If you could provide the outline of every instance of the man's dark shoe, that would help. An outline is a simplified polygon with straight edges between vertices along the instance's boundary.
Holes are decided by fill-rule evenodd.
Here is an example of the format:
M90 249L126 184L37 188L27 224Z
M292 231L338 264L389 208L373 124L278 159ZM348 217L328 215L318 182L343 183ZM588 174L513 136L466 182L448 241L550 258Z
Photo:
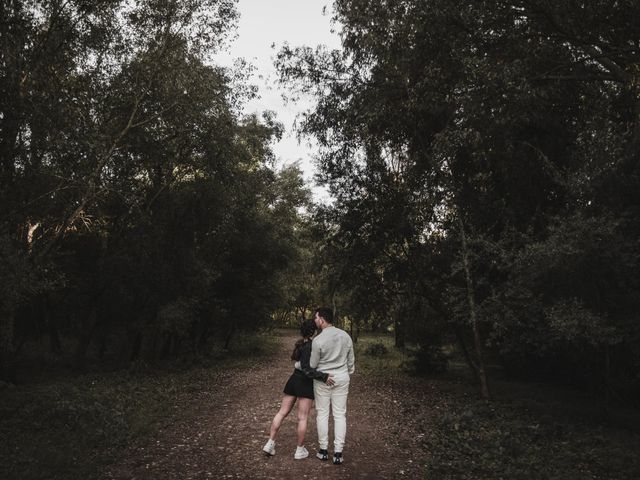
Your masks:
M342 454L341 452L335 452L333 458L333 464L336 465L340 465L343 463L343 459Z
M320 449L317 454L316 457L323 461L329 460L328 459L328 451L325 449Z

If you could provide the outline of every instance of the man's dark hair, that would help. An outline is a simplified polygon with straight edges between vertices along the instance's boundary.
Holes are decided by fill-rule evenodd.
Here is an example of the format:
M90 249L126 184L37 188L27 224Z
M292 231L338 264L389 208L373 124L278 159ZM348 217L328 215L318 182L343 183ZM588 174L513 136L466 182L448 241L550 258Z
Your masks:
M321 317L325 319L328 323L333 324L333 310L327 307L320 307L316 309L316 313Z

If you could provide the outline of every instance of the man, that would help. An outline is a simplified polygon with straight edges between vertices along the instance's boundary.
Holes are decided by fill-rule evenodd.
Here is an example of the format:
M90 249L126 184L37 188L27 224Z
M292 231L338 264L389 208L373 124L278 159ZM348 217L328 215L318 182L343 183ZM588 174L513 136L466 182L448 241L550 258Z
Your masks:
M343 450L346 434L346 411L350 377L355 372L355 360L352 340L347 333L333 325L333 310L323 307L316 310L314 319L317 327L322 331L313 339L310 360L310 366L315 369L330 374L335 382L332 386L314 379L314 392L317 415L317 426L319 445L318 458L322 460L328 460L328 436L329 410L332 410L334 422L334 450L333 463L337 465L343 463Z

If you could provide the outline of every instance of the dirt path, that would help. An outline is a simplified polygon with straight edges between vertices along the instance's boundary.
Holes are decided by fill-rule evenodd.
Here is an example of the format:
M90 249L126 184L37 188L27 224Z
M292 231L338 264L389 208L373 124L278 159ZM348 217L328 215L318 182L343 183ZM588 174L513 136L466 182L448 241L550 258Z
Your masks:
M377 479L424 478L424 471L419 458L413 458L419 440L401 418L401 409L395 407L399 392L394 392L392 388L381 388L357 374L352 377L347 415L348 431L344 453L345 464L338 466L320 461L313 456L318 447L315 423L315 409L311 413L306 445L312 456L303 460L294 460L296 419L294 410L284 422L277 439L276 456L268 457L261 452L272 419L279 407L284 383L292 371L292 363L288 359L291 347L297 338L291 334L282 334L280 341L281 348L269 365L263 364L241 371L224 374L207 391L195 393L182 407L189 410L186 419L157 432L154 438L146 446L130 449L119 462L105 472L106 479L217 479L226 478L249 479ZM331 442L333 433L330 429Z

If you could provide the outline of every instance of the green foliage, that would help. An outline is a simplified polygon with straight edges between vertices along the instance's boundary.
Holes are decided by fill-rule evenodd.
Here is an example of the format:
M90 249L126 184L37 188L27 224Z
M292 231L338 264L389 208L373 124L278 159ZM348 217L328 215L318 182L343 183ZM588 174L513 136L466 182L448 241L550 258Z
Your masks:
M357 374L360 374L377 378L391 378L398 375L398 372L403 369L407 359L407 353L394 347L393 337L387 335L373 334L367 334L363 333L359 338L355 345L356 365ZM374 355L367 353L371 351L376 351ZM385 353L380 353L384 350Z
M201 362L166 365L162 368L146 368L140 364L126 371L115 373L95 373L33 385L9 386L2 384L0 410L0 442L8 447L0 450L0 477L5 478L35 479L46 478L82 479L99 477L105 466L117 463L124 448L145 443L154 432L188 416L193 394L207 391L229 373L241 368L250 368L258 361L262 361L280 347L275 337L244 335L223 355L220 349L215 349L215 357L205 358Z
M378 343L373 343L368 345L366 349L364 350L364 354L369 356L376 357L384 357L390 352L385 344L381 342L376 342Z
M241 107L255 92L245 83L246 65L233 72L211 65L210 55L225 44L238 17L234 0L150 1L115 1L17 2L1 6L0 36L13 39L2 43L0 135L0 268L0 377L10 377L15 351L47 334L54 351L74 357L73 364L81 370L95 346L99 356L116 357L121 364L141 358L146 362L200 351L219 338L228 345L234 335L266 325L275 309L287 305L287 276L303 248L298 240L299 211L310 201L298 167L274 171L271 143L282 136L282 127L271 114L242 116ZM61 337L75 340L74 352L61 352Z
M601 426L591 427L585 420L561 418L556 416L528 410L523 402L508 404L490 405L458 400L448 406L449 410L438 419L436 428L425 431L423 442L424 448L432 454L427 467L429 473L444 479L464 478L485 479L506 477L516 479L528 479L533 477L566 479L591 478L605 479L632 478L637 475L639 466L635 460L629 445L618 439L615 432Z
M0 236L0 312L6 313L14 311L20 303L38 288L37 273L20 250L12 241L10 237L6 236Z
M443 347L437 344L435 345L423 345L411 352L411 361L408 366L409 371L418 375L425 375L437 373L443 373L447 371L449 359L443 351Z
M631 18L639 12L635 3L578 2L490 2L434 1L375 2L368 0L339 0L334 3L334 17L341 30L344 51L283 47L276 62L283 82L301 92L313 94L318 102L301 120L301 134L315 137L321 148L319 159L320 176L337 200L317 213L316 218L327 239L320 259L327 273L327 294L350 318L373 327L393 325L399 345L411 330L436 333L435 339L456 338L476 372L485 355L501 356L507 368L518 364L525 375L545 364L547 374L597 378L603 391L637 380L640 369L638 339L640 227L638 211L640 131L637 68L636 30ZM601 19L607 17L611 28L604 29ZM568 12L581 11L579 20Z
M640 417L637 410L623 409L604 411L599 400L556 383L515 382L495 374L492 385L496 398L492 402L479 401L467 381L468 373L454 364L448 373L424 378L403 372L403 363L388 362L382 368L379 360L361 354L358 358L358 375L366 375L366 381L361 381L362 388L372 388L376 396L384 391L384 398L402 420L396 427L407 443L397 448L410 447L414 464L424 459L422 476L454 480L465 479L474 480L550 478L563 480L636 478L640 472L640 462L636 453L640 445L636 432ZM365 344L379 342L380 338L363 335L360 340ZM393 340L389 338L385 341L390 346ZM359 368L363 362L366 368Z

